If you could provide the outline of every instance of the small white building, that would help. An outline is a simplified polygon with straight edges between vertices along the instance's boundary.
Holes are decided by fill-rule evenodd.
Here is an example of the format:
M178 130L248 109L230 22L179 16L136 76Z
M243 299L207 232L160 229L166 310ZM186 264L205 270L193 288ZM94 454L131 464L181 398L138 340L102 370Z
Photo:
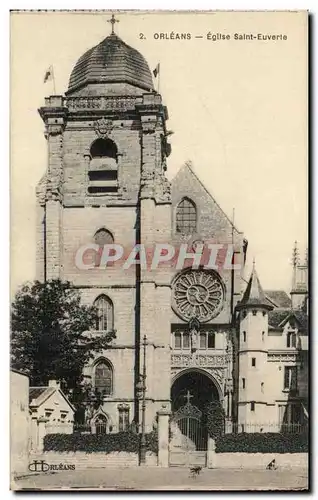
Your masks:
M47 434L60 433L71 434L73 431L75 409L60 388L60 384L54 380L50 380L48 386L44 387L29 387L29 405L31 416L31 450L39 450L42 446L43 437Z
M10 375L10 397L11 403L10 408L11 412L10 425L11 468L12 479L15 475L24 474L27 470L29 459L29 436L30 422L28 401L29 387L29 379L25 374L17 372L16 370L11 370Z

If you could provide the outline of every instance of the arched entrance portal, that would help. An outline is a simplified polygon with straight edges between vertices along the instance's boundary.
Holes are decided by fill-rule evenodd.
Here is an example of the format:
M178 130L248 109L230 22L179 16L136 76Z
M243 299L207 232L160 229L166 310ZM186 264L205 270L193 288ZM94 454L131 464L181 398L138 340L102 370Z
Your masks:
M204 373L197 370L188 370L190 371L183 372L176 378L172 385L171 392L172 413L176 411L186 403L188 390L190 393L190 399L191 405L196 406L199 410L203 412L206 405L213 400L219 400L219 393L216 385L210 377Z
M178 466L183 465L187 466L196 465L205 466L208 435L205 422L206 406L214 400L219 400L219 392L217 386L210 377L201 371L197 370L188 370L179 375L173 383L171 390L172 413L170 433L170 465Z

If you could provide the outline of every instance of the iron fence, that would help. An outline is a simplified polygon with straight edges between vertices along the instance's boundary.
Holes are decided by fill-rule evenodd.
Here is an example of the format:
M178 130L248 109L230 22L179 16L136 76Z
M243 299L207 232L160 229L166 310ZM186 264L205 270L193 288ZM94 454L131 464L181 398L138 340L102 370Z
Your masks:
M234 423L227 421L225 424L225 433L265 433L276 433L297 434L308 433L308 424L302 423L276 423L278 422L263 423L253 422L241 424L239 423Z

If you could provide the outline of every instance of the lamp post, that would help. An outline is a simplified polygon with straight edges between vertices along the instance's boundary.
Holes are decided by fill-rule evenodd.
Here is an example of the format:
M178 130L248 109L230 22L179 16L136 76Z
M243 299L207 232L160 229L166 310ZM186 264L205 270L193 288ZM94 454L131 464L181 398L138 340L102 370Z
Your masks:
M146 389L146 343L147 339L145 335L143 338L143 373L139 375L139 380L137 386L138 396L140 400L141 398L142 403L141 410L142 410L141 415L141 426L140 447L140 455L139 459L140 465L144 465L146 461L146 449L145 426L145 417L146 403L145 399Z

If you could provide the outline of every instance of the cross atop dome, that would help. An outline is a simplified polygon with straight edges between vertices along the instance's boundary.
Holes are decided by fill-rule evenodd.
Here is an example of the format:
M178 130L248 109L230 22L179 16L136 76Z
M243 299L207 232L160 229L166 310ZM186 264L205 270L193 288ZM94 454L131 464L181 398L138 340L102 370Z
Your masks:
M113 13L111 19L107 20L107 22L111 23L111 35L115 35L114 27L115 23L121 22L119 20L115 19L115 17Z

